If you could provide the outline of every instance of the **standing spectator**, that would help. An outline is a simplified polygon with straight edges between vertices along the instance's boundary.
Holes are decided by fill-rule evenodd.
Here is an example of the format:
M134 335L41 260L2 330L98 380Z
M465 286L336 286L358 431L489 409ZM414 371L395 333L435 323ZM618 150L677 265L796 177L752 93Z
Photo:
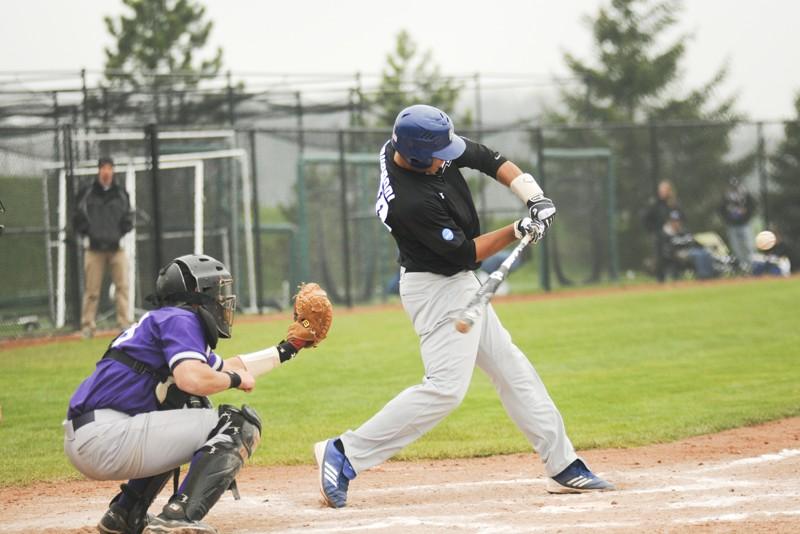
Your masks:
M678 202L676 193L672 183L668 180L663 180L658 184L657 193L657 198L651 202L644 216L643 220L645 228L656 236L655 248L656 252L656 273L659 281L663 282L666 276L665 269L665 259L663 253L665 249L665 241L664 230L665 226L676 213L682 222L683 215Z
M127 193L114 182L114 164L111 158L99 158L97 179L79 192L77 199L77 208L73 217L74 228L79 235L88 236L88 247L85 251L85 290L83 300L81 323L83 336L88 338L93 336L96 328L95 320L102 282L106 266L110 264L112 280L115 286L116 308L116 319L120 328L127 328L130 324L128 293L128 262L125 252L120 246L120 239L133 228L133 218Z
M751 258L754 252L753 247L753 237L750 225L750 221L755 211L755 202L752 196L740 183L737 178L731 178L728 187L724 193L722 202L720 206L720 213L727 228L727 234L730 247L741 269L748 272L751 270Z

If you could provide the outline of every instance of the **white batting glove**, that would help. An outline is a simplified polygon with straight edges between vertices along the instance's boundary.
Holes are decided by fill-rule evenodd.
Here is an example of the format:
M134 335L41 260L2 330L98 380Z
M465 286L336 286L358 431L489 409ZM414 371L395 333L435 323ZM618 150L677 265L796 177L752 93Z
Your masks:
M514 222L514 234L517 239L521 239L532 233L534 242L538 242L543 237L545 230L544 224L538 221L535 221L529 217L525 217Z

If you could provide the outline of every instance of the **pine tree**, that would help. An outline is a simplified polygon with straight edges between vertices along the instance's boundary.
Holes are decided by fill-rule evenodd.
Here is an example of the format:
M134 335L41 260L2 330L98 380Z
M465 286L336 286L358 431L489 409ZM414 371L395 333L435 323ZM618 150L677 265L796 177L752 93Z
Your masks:
M421 103L431 105L452 113L461 89L461 85L439 74L439 68L433 61L432 53L428 51L421 53L408 32L404 30L398 33L394 50L386 56L387 65L383 70L380 84L376 95L371 101L376 110L378 126L392 126L399 111L408 106Z
M205 20L206 8L193 0L122 0L131 13L121 15L116 19L106 16L104 20L108 32L115 40L114 46L105 48L105 74L115 113L139 112L128 93L137 92L150 95L151 111L154 119L161 122L185 122L197 120L209 114L208 120L218 121L227 99L222 95L198 95L196 90L202 79L218 76L222 65L222 49L218 47L209 58L199 58L208 41L213 25L211 21Z
M785 137L771 159L772 168L771 179L775 187L773 192L769 197L770 219L778 233L791 250L794 270L797 270L800 259L800 92L798 92L794 102L796 116L794 121L786 123L784 127Z
M566 52L564 58L573 76L581 81L577 89L562 90L562 110L548 113L549 120L558 123L640 123L646 126L624 130L597 129L568 132L547 141L550 146L605 146L611 149L617 161L617 187L618 227L620 242L625 243L621 259L623 268L638 269L644 256L652 252L651 237L641 228L641 212L653 196L651 153L651 134L655 134L661 178L675 181L691 229L697 231L710 229L718 223L712 218L722 190L730 177L745 171L750 160L730 164L724 159L729 150L729 134L733 127L730 123L719 126L695 128L679 127L649 129L645 124L666 121L729 121L736 119L734 98L716 99L720 84L725 80L726 70L721 67L703 87L682 92L681 63L685 55L688 36L680 35L662 47L666 35L677 22L681 4L679 0L612 0L609 5L600 8L595 16L587 19L592 33L594 57L588 62Z

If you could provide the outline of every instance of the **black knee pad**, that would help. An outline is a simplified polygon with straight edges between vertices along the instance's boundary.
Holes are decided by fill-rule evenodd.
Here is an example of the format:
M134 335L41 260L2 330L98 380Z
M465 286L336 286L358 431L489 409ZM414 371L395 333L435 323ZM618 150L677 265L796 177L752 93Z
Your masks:
M256 411L246 405L239 409L230 405L220 405L219 410L219 419L217 424L209 434L207 441L195 454L183 484L183 492L174 496L164 508L164 513L168 518L198 521L204 517L221 496L233 483L245 460L252 455L260 442L261 432L261 421Z
M220 405L218 423L208 436L208 440L205 446L211 445L223 448L228 437L237 450L243 447L247 455L243 457L243 461L251 456L260 443L262 421L256 411L248 405L242 405L241 410L231 405Z

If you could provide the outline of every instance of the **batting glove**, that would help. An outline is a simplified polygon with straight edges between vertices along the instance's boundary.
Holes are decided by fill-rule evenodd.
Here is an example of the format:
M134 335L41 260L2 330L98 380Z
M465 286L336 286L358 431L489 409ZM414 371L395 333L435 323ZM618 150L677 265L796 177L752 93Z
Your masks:
M528 217L525 217L514 222L514 234L517 239L521 239L529 234L533 234L533 241L538 242L544 234L545 228L543 224Z
M530 199L527 202L531 219L543 223L546 228L549 228L553 221L556 213L556 208L551 199L550 199L541 195Z

